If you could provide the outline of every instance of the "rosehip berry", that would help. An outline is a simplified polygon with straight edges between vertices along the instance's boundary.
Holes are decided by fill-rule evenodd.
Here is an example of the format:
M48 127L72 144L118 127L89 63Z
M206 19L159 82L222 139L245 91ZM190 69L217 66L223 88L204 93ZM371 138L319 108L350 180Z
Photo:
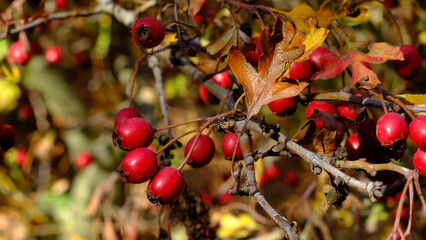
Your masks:
M420 175L426 177L426 152L421 149L417 149L413 156L413 163L415 167L418 171Z
M309 117L313 114L315 109L324 112L329 113L333 115L336 115L336 111L335 107L331 104L327 102L321 101L311 101L313 102L309 103L306 109L305 114L306 119L308 120ZM319 128L323 128L324 121L315 121L316 127Z
M92 161L92 156L90 152L87 151L83 151L79 153L78 154L75 159L74 164L74 166L78 169L83 169L87 167Z
M348 154L347 157L348 160L357 160L362 157L364 156L364 152L359 140L358 135L358 133L353 133L355 134L350 135L347 140L345 144L345 147Z
M191 167L198 168L202 167L209 163L213 158L215 153L215 146L213 141L209 136L205 135L200 135L196 144L187 162ZM186 158L189 153L192 147L193 146L197 136L195 136L190 139L185 148L184 154Z
M116 129L113 134L113 141L114 145L126 151L129 151L138 148L143 147L147 147L153 142L154 136L155 131L149 122L143 119L135 117L136 118L130 118L120 124Z
M31 50L29 46L27 47L26 47L24 42L22 41L16 41L10 46L8 56L10 61L17 64L25 64L30 60L32 53L31 55Z
M151 48L155 47L160 44L163 40L165 36L165 29L161 22L154 18L150 17L144 17L139 19L133 24L132 33L134 41L139 45L145 48Z
M351 120L355 120L356 118L356 112L357 112L355 104L352 103L347 101L337 101L336 104L336 109L340 117L345 117Z
M6 152L7 151L15 145L17 140L17 137L15 129L11 125L7 124L3 124L0 130L0 148L4 151Z
M114 127L114 129L118 127L120 124L128 119L136 117L141 117L139 112L136 109L132 108L122 108L117 114L115 118Z
M255 45L255 50L250 50L252 51L247 52L246 57L247 61L254 65L257 65L259 59L261 55L261 51L259 43L259 39L258 38L254 38L253 41Z
M312 63L309 59L301 62L292 62L290 65L289 75L290 79L295 79L300 81L303 80L309 80L312 75L313 72L312 67Z
M401 140L405 141L408 136L408 125L404 118L400 114L394 113L387 113L380 118L377 123L376 132L377 138L380 142L382 146L389 148L393 146L395 142Z
M367 153L375 152L381 148L381 144L377 138L376 132L377 120L375 119L368 119L361 123L359 127L358 134L359 141L364 152Z
M119 165L118 170L122 176L122 181L128 183L142 183L147 181L154 177L157 171L158 167L157 155L152 151L146 148L136 148L128 153L124 158L121 164Z
M227 89L231 87L231 85L232 81L227 71L221 73L215 74L212 78L213 81L218 84L222 87ZM207 90L204 86L200 85L199 88L199 94L202 101L206 104L215 104L219 103L219 99L214 95Z
M426 149L426 116L420 116L416 118L410 123L409 130L409 134L411 139L416 146L421 149L425 151Z
M47 63L48 62L50 64L55 65L59 63L62 59L62 51L60 47L56 45L53 45L46 49L44 53L44 57Z
M404 78L408 78L417 71L420 67L421 63L421 59L420 55L415 47L411 45L404 45L399 48L403 52L404 60L402 61L397 60L393 60L393 64L396 71L400 76Z
M158 172L151 180L148 185L147 190L147 197L149 201L157 205L161 206L172 203L178 199L182 194L184 190L185 186L185 179L182 173L178 170L174 168L170 167L165 167Z
M222 152L227 160L232 160L232 158L234 151L235 146L238 140L238 133L226 133L222 139ZM244 159L240 143L237 147L235 158L235 160L240 160ZM251 144L251 137L249 140Z
M294 97L284 98L273 101L268 104L269 109L276 115L279 116L286 116L291 115L296 111L298 104L297 98L296 96Z

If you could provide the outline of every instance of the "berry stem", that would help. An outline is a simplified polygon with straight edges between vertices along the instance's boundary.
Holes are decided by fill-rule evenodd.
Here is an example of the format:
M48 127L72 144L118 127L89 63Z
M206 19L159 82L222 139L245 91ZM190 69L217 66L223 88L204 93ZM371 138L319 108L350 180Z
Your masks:
M381 88L379 88L379 92L380 98L382 104L383 110L384 108L384 113L386 114L388 113L385 102L384 103L383 93Z
M132 106L133 93L135 84L136 77L139 67L139 66L141 62L146 56L146 54L142 54L135 63L130 80L131 82L130 98L129 101L129 108L133 107Z
M201 134L202 134L202 130L200 129L189 152L182 163L181 164L178 168L177 168L180 172L182 169L186 164L193 151L194 150L199 138L200 138Z
M192 133L200 131L198 130L200 129L195 129L190 131L189 131L173 139L162 147L156 152L157 156L159 154L174 143L181 138Z
M158 128L155 129L156 132L165 130L181 126L186 125L191 123L205 121L206 119L206 117L201 117L203 118L199 118L187 121L180 123L170 125Z

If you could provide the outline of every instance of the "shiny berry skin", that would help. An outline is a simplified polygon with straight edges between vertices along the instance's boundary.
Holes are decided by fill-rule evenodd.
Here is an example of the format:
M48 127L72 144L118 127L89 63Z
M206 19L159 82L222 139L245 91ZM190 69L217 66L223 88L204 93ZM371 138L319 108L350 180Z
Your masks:
M191 167L198 168L202 167L209 163L213 158L215 153L215 146L213 141L209 136L205 135L200 135L200 136L187 162ZM185 148L184 153L185 157L188 155L192 147L193 146L197 136L193 136L188 142Z
M336 111L335 107L331 104L327 102L323 101L311 101L313 102L309 103L306 109L305 113L305 117L306 119L309 117L313 114L315 109L320 111L328 113L334 115L336 115ZM324 121L315 121L316 127L319 128L323 128Z
M377 138L376 132L377 120L375 119L368 119L361 123L359 127L358 134L359 141L365 153L369 153L374 152L380 149L381 148L381 144Z
M91 153L87 151L86 151L79 152L74 161L74 165L76 168L81 170L82 169L86 168L91 163L93 159Z
M258 38L254 38L253 41L255 45L255 50L252 50L246 53L246 57L247 61L254 65L257 65L259 59L261 54L261 48L260 50L259 40Z
M416 118L410 123L409 130L409 134L410 138L416 146L424 151L426 151L426 116L420 116Z
M60 47L56 45L53 45L46 49L44 53L44 57L46 61L47 62L52 65L54 65L59 64L62 59L62 51Z
M420 175L426 177L426 152L420 149L417 149L413 156L413 163L415 167L418 171Z
M17 139L17 135L15 130L12 125L7 124L3 124L0 130L0 148L5 152L7 151L14 146L15 146Z
M347 157L348 160L357 160L365 155L364 154L363 148L362 148L358 137L358 133L353 133L355 134L350 135L347 140L345 144L345 147L348 154Z
M121 123L130 118L139 117L141 117L140 113L135 109L133 108L122 108L116 115L114 125L114 129L118 127Z
M219 103L219 99L214 95L207 90L208 89L201 85L199 87L199 95L204 104L215 104ZM227 89L231 87L231 85L232 81L227 71L221 73L215 74L212 78L213 81L218 84L222 87Z
M276 115L281 117L284 116L292 115L297 109L298 103L296 95L295 97L284 98L273 101L268 104L269 109Z
M404 118L400 114L394 113L387 113L382 116L377 122L376 131L377 138L382 146L389 148L393 146L395 142L401 140L405 141L408 136L408 125Z
M165 29L161 22L154 18L150 17L144 17L135 21L134 25L133 23L132 34L133 38L136 43L144 48L151 48L155 47L160 44L163 40L165 36Z
M30 59L32 54L29 45L27 50L25 44L23 41L16 41L10 46L8 56L10 61L17 64L26 64Z
M355 120L356 118L356 114L357 110L356 109L355 104L352 103L347 101L337 101L336 104L336 109L340 117L345 117L351 120Z
M313 66L313 70L314 72L317 71L324 70L324 65L332 59L336 58L337 57L326 48L324 47L319 47L310 55L309 59L311 62Z
M153 178L156 173L158 169L158 165L157 156L154 152L146 148L136 148L128 153L124 158L121 164L119 165L118 170L122 176L123 182L130 183L142 183L147 181Z
M184 190L185 186L185 179L182 173L178 170L174 168L170 167L166 167L162 169L152 178L147 187L147 197L149 201L157 205L161 206L172 203L178 199L182 194Z
M313 72L312 67L312 63L309 59L301 62L293 62L290 64L289 77L291 79L295 79L300 81L303 80L309 80L312 75Z
M58 9L62 9L66 8L68 3L67 4L67 0L55 0L56 8Z
M233 155L235 146L237 141L238 141L238 133L226 133L222 139L222 152L224 155L226 159L231 160ZM242 152L241 145L239 144L236 151L235 160L240 160L244 159L243 153Z
M141 118L130 118L120 124L115 130L113 134L113 141L114 145L126 151L129 151L138 148L143 147L147 147L153 142L154 136L155 131L151 125L145 120Z
M404 60L402 61L397 60L393 60L393 64L396 71L400 76L404 78L408 78L413 74L420 68L421 64L421 58L419 53L415 47L411 45L404 45L399 48L403 52Z

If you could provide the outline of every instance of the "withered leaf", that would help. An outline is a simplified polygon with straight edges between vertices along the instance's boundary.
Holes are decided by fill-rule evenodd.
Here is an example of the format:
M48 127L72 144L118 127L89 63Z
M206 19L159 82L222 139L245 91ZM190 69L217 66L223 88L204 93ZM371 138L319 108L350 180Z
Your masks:
M208 53L214 57L219 58L226 56L232 47L237 47L244 48L242 47L251 48L254 44L250 38L243 32L234 27L224 33L215 41L206 46L205 48Z
M307 118L310 120L324 121L324 126L317 135L313 138L313 144L316 150L321 154L329 156L332 156L337 148L339 147L342 140L344 136L346 130L346 126L332 115L328 113L316 110L315 110L313 114Z

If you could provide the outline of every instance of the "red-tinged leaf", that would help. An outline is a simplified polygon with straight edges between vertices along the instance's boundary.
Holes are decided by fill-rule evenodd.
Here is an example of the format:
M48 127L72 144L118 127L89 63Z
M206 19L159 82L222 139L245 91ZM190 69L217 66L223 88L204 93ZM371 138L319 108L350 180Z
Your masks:
M326 80L331 79L337 76L338 75L351 64L351 59L348 55L340 59L333 54L331 53L327 54L327 56L328 61L322 62L321 70L317 72L315 72L311 78L311 80Z

